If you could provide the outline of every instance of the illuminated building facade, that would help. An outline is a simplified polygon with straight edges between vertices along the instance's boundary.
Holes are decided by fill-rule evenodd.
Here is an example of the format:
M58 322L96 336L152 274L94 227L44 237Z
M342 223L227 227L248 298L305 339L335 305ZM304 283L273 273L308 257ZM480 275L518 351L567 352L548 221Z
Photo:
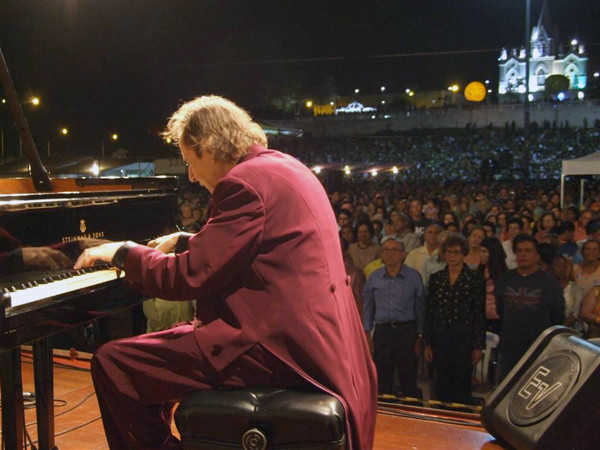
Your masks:
M545 2L537 24L532 28L530 46L529 83L530 99L539 99L543 97L546 78L552 75L565 75L569 80L569 92L563 94L574 99L587 85L586 71L588 58L583 44L574 39L567 45L557 45L554 38L548 33L551 29ZM526 71L525 48L521 47L520 49L502 49L499 59L499 94L525 94Z

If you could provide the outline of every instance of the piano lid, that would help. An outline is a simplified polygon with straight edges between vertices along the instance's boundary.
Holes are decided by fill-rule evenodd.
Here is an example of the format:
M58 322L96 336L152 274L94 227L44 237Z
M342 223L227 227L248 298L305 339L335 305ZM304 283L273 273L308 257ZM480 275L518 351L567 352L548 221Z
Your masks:
M34 142L13 83L5 60L2 52L0 48L0 75L8 101L8 105L19 132L20 137L31 168L32 185L36 191L44 192L53 190L52 184L49 176L41 161Z

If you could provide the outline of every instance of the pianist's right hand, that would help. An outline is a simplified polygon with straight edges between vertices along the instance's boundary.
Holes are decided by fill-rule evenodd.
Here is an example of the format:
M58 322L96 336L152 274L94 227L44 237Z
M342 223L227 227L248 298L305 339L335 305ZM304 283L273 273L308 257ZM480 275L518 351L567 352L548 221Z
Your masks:
M74 266L74 269L79 269L93 266L95 261L100 261L108 263L111 263L118 249L126 243L124 242L112 242L87 249L81 253Z
M174 252L177 243L180 236L188 233L182 232L176 232L171 234L163 236L158 237L148 242L148 246L159 250L164 253L170 253Z
M71 259L61 252L57 250L47 247L21 247L23 263L27 269L42 270L56 270L69 268L73 265Z

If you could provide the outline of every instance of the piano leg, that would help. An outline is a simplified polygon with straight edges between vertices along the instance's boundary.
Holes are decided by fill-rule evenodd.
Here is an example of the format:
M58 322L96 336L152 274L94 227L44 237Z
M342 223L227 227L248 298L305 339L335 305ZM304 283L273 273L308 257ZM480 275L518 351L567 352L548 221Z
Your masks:
M36 406L37 426L39 443L38 447L41 449L55 449L54 434L54 400L52 348L48 337L33 343L34 373L36 400Z
M17 348L0 353L0 379L2 398L2 438L5 449L23 449L24 421L23 390L21 372L21 352L19 346Z

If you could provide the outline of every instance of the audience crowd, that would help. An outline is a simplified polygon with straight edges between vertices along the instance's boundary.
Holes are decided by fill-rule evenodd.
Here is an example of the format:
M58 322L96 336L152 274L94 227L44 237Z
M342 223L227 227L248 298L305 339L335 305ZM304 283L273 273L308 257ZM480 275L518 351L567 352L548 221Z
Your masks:
M508 127L504 130L493 129L437 130L416 130L396 135L339 138L329 137L306 137L299 139L279 139L271 142L272 147L293 155L308 165L337 162L342 163L385 163L396 164L404 168L399 178L409 180L443 179L448 180L479 181L482 175L492 174L524 179L559 178L562 159L572 159L597 151L600 146L600 128L570 128L556 129L549 127L535 130L527 134Z

